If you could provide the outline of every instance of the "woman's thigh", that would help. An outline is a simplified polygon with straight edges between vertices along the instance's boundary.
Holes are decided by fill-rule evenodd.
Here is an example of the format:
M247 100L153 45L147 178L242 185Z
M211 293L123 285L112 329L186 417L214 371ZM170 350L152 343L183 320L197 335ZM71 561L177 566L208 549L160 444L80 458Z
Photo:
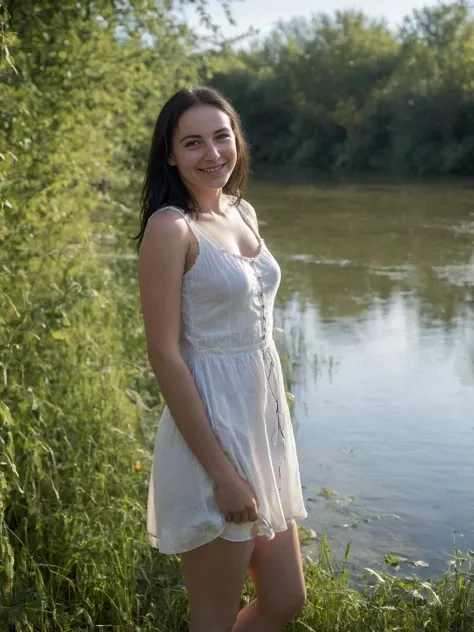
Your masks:
M181 565L190 603L190 632L223 632L231 629L235 621L239 610L242 590L246 577L248 568L254 547L255 538L244 542L234 542L218 538L211 542L191 551L181 554Z
M292 521L288 526L287 530L277 533L273 539L269 540L263 536L257 537L250 562L249 573L256 589L260 611L270 618L285 621L289 620L303 608L306 598L306 592L300 546L296 523Z

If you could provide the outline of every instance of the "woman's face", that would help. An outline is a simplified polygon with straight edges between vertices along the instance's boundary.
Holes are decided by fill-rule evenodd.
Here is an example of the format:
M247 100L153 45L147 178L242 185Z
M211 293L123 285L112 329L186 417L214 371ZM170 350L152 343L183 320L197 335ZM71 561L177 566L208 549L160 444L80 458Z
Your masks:
M176 166L183 182L191 191L201 189L218 189L223 187L230 177L237 161L237 151L235 137L231 127L230 119L225 113L216 107L209 105L196 105L186 110L179 119L178 124L173 136L171 156L168 161L170 165Z

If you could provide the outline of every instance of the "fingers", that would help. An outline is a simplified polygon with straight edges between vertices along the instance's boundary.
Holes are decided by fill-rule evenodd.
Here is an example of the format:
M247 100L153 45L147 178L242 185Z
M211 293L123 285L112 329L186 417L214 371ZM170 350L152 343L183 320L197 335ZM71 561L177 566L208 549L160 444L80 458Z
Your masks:
M247 512L228 512L225 516L226 523L227 522L233 522L237 524L239 524L248 521L248 516Z
M226 522L233 522L237 524L248 522L255 522L258 518L258 514L257 509L255 504L254 506L245 511L235 512L226 512L225 517Z

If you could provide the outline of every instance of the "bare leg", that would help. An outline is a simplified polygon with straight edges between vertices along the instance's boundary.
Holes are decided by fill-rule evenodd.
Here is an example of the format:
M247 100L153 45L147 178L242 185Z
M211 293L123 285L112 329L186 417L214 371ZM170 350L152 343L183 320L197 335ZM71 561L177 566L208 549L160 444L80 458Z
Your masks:
M287 530L276 534L274 540L269 540L263 536L258 536L255 540L255 545L249 568L249 573L256 587L257 598L240 611L232 632L280 632L286 624L303 609L306 598L306 594L298 534L294 521Z
M231 632L239 611L242 588L246 578L247 569L252 555L255 539L244 542L231 542L218 537L211 542L186 553L181 554L181 558L184 582L188 591L190 610L189 632Z

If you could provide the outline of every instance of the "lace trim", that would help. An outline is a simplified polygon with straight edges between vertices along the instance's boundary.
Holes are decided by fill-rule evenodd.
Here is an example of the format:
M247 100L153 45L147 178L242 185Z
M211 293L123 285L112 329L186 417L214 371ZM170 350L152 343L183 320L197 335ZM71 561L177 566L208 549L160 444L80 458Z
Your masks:
M268 370L266 377L269 391L275 402L277 423L272 434L272 445L276 447L280 442L282 445L282 454L279 465L278 470L279 486L278 488L281 492L281 469L285 456L285 444L286 438L283 431L282 418L282 413L279 400L272 387L271 378L274 368L274 364L269 347L263 347L262 352L268 363ZM267 322L263 291L261 274L255 266L255 262L253 262L252 268L259 285L259 290L258 294L259 298L261 311L262 332L261 341L265 341L267 338L268 323ZM276 440L274 438L276 433Z

